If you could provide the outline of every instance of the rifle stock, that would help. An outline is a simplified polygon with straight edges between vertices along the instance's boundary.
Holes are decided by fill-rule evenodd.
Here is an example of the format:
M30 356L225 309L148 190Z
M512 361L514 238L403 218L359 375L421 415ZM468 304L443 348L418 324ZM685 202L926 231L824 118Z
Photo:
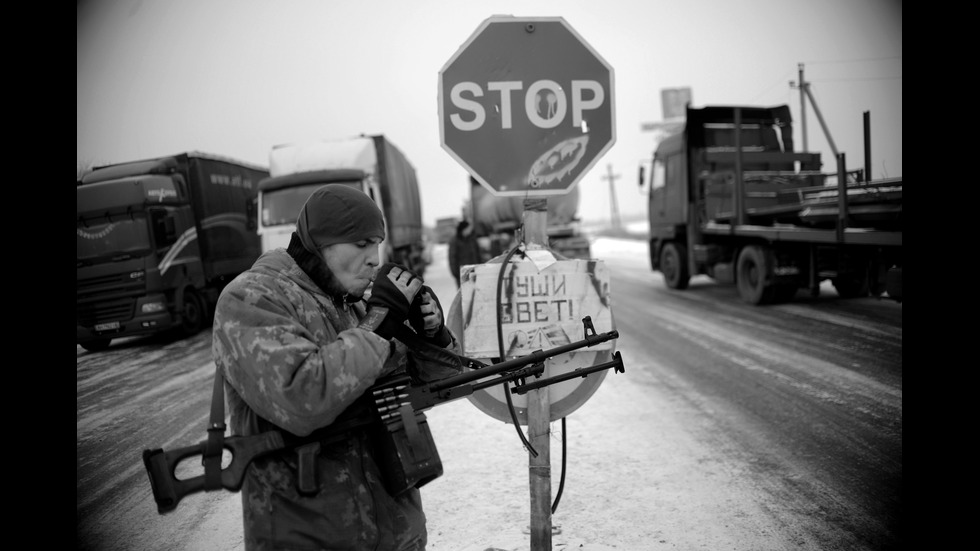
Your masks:
M618 330L596 335L589 317L585 317L586 337L582 340L489 365L469 360L466 365L478 367L470 371L429 383L414 384L408 375L402 374L381 379L361 398L371 401L372 419L359 421L350 426L379 425L383 428L379 446L381 463L386 474L386 486L394 496L412 487L420 487L443 473L441 463L425 419L424 410L468 396L478 390L512 382L517 394L605 369L614 368L618 372L624 372L622 357L617 351L613 361L563 374L542 379L545 359L619 338ZM231 464L220 470L220 484L208 483L206 474L183 480L176 478L175 471L179 462L195 456L205 456L208 441L170 451L156 449L143 451L143 461L150 479L152 490L160 515L173 511L184 496L198 492L224 489L236 492L241 489L247 467L255 459L265 454L334 436L348 430L348 426L337 428L328 427L303 438L273 430L252 436L231 436L223 439L222 446L232 454ZM532 383L525 382L530 376L538 379Z
M180 448L166 452L162 449L143 450L143 461L150 478L152 492L160 515L174 510L184 496L202 491L221 488L206 488L206 474L184 479L177 479L175 473L177 466L182 460L196 456L204 456L208 442L204 440L196 445ZM267 453L283 448L285 444L281 434L275 431L271 431L253 436L232 436L224 439L223 447L232 453L231 463L220 471L220 487L235 492L241 489L246 468L256 458Z

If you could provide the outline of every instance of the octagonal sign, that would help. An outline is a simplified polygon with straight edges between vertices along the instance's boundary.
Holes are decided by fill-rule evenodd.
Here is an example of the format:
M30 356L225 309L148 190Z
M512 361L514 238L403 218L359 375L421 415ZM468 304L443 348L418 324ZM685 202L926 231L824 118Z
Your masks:
M441 145L472 175L496 196L547 196L567 193L615 143L614 85L613 70L561 17L519 18L508 16L494 16L485 20L442 69L439 76L439 109Z

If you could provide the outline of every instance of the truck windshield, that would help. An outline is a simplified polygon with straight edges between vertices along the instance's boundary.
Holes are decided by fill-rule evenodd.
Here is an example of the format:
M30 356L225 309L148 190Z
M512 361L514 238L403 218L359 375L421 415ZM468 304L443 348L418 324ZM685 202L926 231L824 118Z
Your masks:
M321 182L299 186L270 190L262 192L261 207L261 224L266 227L290 224L295 224L299 213L309 196L318 188L325 185ZM331 182L354 187L359 187L359 183Z
M105 218L78 220L77 227L77 262L89 264L122 260L144 254L152 249L148 225L144 214L140 213L132 216Z

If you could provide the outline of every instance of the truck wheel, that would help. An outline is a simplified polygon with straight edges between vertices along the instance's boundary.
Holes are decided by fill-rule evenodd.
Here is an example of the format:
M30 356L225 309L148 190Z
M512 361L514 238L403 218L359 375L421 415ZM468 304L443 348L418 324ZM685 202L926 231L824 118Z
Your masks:
M766 251L762 246L751 245L743 248L738 256L736 268L736 283L740 297L749 304L760 305L772 302L776 293L775 286L768 283L770 279L771 265Z
M204 327L207 318L206 313L206 308L199 294L191 290L185 291L183 309L181 313L181 331L184 336L191 336L200 332Z
M88 351L93 352L103 351L109 348L111 341L108 337L103 339L100 339L86 342L81 344L82 348Z
M672 289L682 290L687 288L689 284L690 278L687 261L686 246L673 242L667 242L663 247L660 258L660 268L667 286Z

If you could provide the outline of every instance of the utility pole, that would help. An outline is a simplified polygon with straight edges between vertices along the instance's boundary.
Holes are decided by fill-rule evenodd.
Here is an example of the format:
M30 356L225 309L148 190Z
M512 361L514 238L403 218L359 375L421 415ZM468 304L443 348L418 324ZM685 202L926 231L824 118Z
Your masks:
M609 181L611 205L611 219L612 229L619 231L621 228L621 223L615 190L614 181L621 176L613 173L613 169L611 164L607 164L607 175L601 178Z
M805 81L803 77L803 65L801 62L798 66L800 80L798 86L801 92L801 115L803 146L803 152L809 151L807 145L807 133L805 111L805 103L804 98L808 98L823 131L829 146L835 158L839 157L839 153L824 119L821 112L818 107L810 89L810 83ZM790 81L790 87L797 87L797 83Z
M799 62L798 67L799 77L801 125L802 143L802 151L807 152L809 151L808 144L806 120L806 95L805 90L806 82L804 79L803 71L804 64Z

